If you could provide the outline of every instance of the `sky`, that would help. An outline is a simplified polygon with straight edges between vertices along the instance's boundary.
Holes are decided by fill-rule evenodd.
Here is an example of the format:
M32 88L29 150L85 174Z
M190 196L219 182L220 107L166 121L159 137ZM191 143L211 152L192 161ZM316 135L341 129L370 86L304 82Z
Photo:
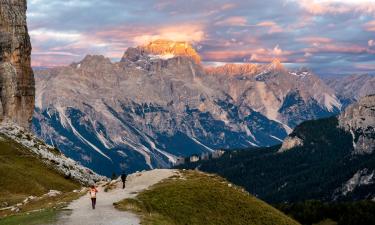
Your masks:
M120 59L127 48L137 46L158 39L166 39L191 42L202 57L203 61L213 63L233 62L266 63L277 58L290 67L308 67L321 76L357 73L366 73L375 74L375 0L208 0L28 0L28 23L33 49L32 66L60 66L80 61L86 54L101 54L115 61Z

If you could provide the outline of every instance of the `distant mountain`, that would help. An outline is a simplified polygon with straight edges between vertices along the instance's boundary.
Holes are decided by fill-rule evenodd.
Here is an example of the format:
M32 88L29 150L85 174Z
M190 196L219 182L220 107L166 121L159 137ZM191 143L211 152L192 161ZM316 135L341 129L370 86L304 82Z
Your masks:
M375 76L367 75L353 75L349 76L344 76L328 77L323 79L327 84L330 87L336 92L338 97L342 102L346 106L363 97L368 95L375 94Z
M333 90L328 87L325 83L310 71L304 68L293 71L287 70L277 59L268 65L238 64L231 64L220 67L206 69L208 79L213 83L219 79L218 88L223 89L224 92L229 94L240 106L248 106L261 113L271 120L278 121L283 124L286 129L292 128L304 121L334 115L339 113L342 107Z
M219 174L238 185L244 186L249 191L262 199L272 203L295 202L312 199L327 201L338 200L355 200L366 199L371 200L375 199L375 113L375 96L368 96L351 106L338 117L334 117L313 121L305 122L295 128L282 145L269 148L247 150L229 151L222 157L218 159L188 164L180 167L187 168L198 168L203 171Z
M163 40L134 48L129 48L120 62L114 63L102 56L88 56L80 62L64 67L36 71L37 96L33 128L36 134L52 145L59 147L67 155L100 173L107 175L124 170L129 172L157 167L167 167L174 163L177 157L210 152L219 148L244 148L252 146L269 146L281 143L294 126L305 120L335 115L340 111L341 105L331 89L308 70L287 71L278 60L268 65L239 65L228 73L222 68L204 68L200 62L200 57L188 43L164 41ZM243 72L247 66L255 70Z

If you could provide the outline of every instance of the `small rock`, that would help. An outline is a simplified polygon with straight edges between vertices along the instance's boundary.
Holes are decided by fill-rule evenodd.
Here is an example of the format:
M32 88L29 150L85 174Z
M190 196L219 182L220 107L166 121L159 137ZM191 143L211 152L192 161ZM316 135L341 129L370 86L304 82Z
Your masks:
M13 206L10 210L13 212L17 212L16 213L20 211L20 209L19 208L14 206L14 208Z
M55 190L50 190L48 193L43 195L44 196L51 197L55 197L62 194L60 193L62 192Z

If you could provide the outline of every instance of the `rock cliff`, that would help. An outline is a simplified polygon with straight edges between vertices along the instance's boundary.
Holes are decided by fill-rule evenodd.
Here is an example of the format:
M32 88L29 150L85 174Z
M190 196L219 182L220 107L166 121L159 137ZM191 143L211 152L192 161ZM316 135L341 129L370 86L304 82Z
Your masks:
M26 0L0 0L0 121L9 120L18 124L23 127L29 128L34 109L35 85L30 56L31 52L31 45L26 22L26 11L27 7Z
M356 154L372 154L375 150L375 95L363 97L359 102L348 107L344 113L340 115L339 120L340 126L351 133L353 137L353 146Z

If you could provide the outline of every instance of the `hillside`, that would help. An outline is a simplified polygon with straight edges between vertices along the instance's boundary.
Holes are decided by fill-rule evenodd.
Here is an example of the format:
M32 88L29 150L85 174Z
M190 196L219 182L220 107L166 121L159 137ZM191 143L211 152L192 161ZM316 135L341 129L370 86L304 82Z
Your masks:
M283 146L278 146L266 148L232 151L228 152L221 158L208 161L203 161L182 166L180 168L198 168L203 171L219 174L234 183L244 187L253 194L270 203L293 202L315 199L326 201L339 200L360 200L365 199L370 200L375 198L374 189L375 185L374 172L375 174L374 134L375 121L374 123L375 96L370 96L362 99L357 103L351 106L337 118L335 117L313 121L304 122L295 129L284 142Z
M265 225L270 224L286 225L299 224L272 207L250 195L239 187L233 186L223 179L218 177L198 172L188 171L182 171L177 175L165 181L155 185L148 190L142 192L134 199L127 199L115 204L117 208L124 210L130 210L135 211L141 215L142 220L142 224L161 224L166 225L170 224L179 225L183 225L187 224L194 225L208 224L223 225L230 224L237 225L242 224Z
M40 219L49 219L54 216L54 212L49 210L56 208L60 208L80 195L80 191L81 187L97 181L106 180L106 178L98 175L74 161L66 157L57 149L51 146L47 145L25 129L13 123L1 123L0 129L0 217L16 214L18 216L1 219L0 224L16 224L26 224L22 222L15 223L18 221L27 221L33 217L37 222ZM39 212L40 209L47 210ZM31 214L28 212L36 212Z
M49 190L57 190L67 192L80 188L80 184L70 179L65 178L64 176L45 164L37 157L27 149L14 141L0 134L0 183L0 204L4 206L5 202L10 205L21 202L29 196L40 196L49 192Z

